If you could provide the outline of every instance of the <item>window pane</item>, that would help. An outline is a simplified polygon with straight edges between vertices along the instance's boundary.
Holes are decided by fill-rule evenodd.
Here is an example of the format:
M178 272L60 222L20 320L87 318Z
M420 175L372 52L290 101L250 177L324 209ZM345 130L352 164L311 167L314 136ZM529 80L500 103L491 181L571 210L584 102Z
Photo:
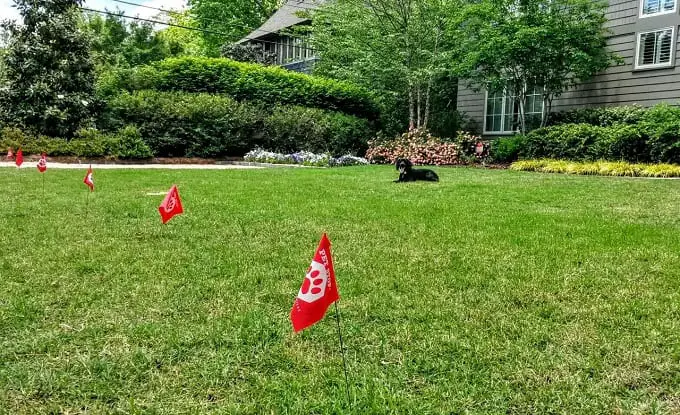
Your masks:
M663 11L671 11L674 9L675 1L676 0L665 0L663 3Z
M669 63L671 58L672 44L672 29L666 29L661 31L645 33L640 34L638 42L638 65L652 65Z
M643 3L643 14L652 14L660 12L661 2L660 0L644 0Z

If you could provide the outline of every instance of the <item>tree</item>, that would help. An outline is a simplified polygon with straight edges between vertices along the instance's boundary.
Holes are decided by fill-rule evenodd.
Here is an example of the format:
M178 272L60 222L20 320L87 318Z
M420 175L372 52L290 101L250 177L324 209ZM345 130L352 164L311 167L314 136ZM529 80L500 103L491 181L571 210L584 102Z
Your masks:
M109 14L104 17L98 14L88 14L84 15L82 27L89 35L91 39L91 51L96 64L99 68L112 66L119 67L132 67L146 64L181 54L184 49L181 44L162 35L162 32L156 32L150 22L125 21L122 12Z
M206 31L202 34L207 55L216 57L220 55L220 48L226 43L232 43L242 38L261 25L281 4L281 0L189 0L190 13L199 28Z
M15 0L16 6L23 19L23 25L6 20L2 25L9 35L7 50L2 58L5 69L5 79L0 89L0 117L9 123L47 135L69 137L80 127L90 121L96 106L93 101L94 89L94 65L91 58L87 36L78 26L80 0Z
M451 67L449 35L446 31L449 7L457 1L450 0L339 0L327 4L313 15L313 43L318 52L320 59L315 69L316 73L336 78L349 80L374 90L388 112L393 114L392 123L403 123L402 119L407 114L409 128L427 128L430 122L432 91L437 80L446 78L447 71Z
M519 115L517 121L520 133L527 130L526 108L527 92L535 88L541 91L544 103L541 118L541 127L547 124L553 99L578 83L588 79L618 61L617 57L606 48L606 32L604 28L606 4L589 0L482 0L466 7L452 29L459 35L457 43L460 47L460 72L475 90L504 91L515 97Z
M194 17L192 17L190 9L179 12L175 12L169 13L170 18L168 22L183 27L178 27L170 26L157 32L159 37L170 44L181 45L181 50L180 54L186 56L205 56L207 55L205 42L201 32L194 30L189 30L185 28L198 29L199 25Z

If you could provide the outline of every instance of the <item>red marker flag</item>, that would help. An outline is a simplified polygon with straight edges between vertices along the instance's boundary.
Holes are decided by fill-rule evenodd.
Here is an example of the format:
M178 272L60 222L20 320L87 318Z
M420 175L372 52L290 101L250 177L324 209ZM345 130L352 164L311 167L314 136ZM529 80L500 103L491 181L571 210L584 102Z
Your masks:
M37 165L37 169L38 169L40 173L44 173L47 169L46 157L46 153L43 152L41 157Z
M7 160L13 160L14 158L14 154L12 148L10 148L12 147L8 148L7 157L6 155Z
M180 197L176 185L173 185L166 196L161 204L158 208L162 219L163 224L167 223L170 219L176 215L183 213L183 209Z
M17 167L20 167L23 163L23 153L21 148L19 148L17 152L16 157L15 163Z
M306 275L290 314L290 318L295 332L298 332L320 321L324 316L329 306L339 299L332 258L330 241L325 233L324 233Z
M90 165L86 174L83 180L83 183L87 185L90 189L91 192L94 191L94 187L93 172L91 165Z

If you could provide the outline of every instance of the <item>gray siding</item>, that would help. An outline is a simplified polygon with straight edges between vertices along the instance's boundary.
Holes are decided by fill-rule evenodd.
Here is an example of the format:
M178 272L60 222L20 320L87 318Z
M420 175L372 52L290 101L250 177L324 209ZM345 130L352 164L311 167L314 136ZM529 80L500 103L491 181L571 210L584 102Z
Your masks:
M609 48L623 58L623 64L609 68L603 73L567 92L553 101L553 112L586 107L627 105L634 104L649 106L662 102L680 104L680 58L677 53L680 46L678 33L680 22L680 15L677 11L671 14L643 18L639 18L639 0L610 0L606 16L608 20L606 26L612 32L608 42ZM674 64L671 68L634 70L637 33L659 29L665 27L675 27L675 43ZM462 81L459 91L458 108L483 126L485 96L484 92L476 93L466 88Z

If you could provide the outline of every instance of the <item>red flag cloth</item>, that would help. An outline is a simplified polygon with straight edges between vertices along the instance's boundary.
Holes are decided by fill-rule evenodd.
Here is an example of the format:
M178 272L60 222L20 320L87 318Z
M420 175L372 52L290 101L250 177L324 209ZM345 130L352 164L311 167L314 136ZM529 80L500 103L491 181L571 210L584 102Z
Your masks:
M15 163L17 167L20 167L23 163L23 153L21 148L17 151Z
M12 148L10 148L12 147L8 148L7 157L6 155L7 160L13 160L14 158L14 154Z
M89 187L91 192L94 191L94 187L93 172L91 165L90 165L86 174L83 180L83 184L84 183Z
M158 208L162 219L163 224L167 223L170 219L176 215L183 213L183 209L180 197L176 185L173 185L166 196L161 204Z
M47 154L43 153L37 165L37 169L38 169L40 173L44 173L47 170L46 155Z
M324 316L329 306L339 299L338 289L336 282L331 251L331 244L326 234L324 233L311 263L290 314L291 321L295 332L298 332L320 321Z

